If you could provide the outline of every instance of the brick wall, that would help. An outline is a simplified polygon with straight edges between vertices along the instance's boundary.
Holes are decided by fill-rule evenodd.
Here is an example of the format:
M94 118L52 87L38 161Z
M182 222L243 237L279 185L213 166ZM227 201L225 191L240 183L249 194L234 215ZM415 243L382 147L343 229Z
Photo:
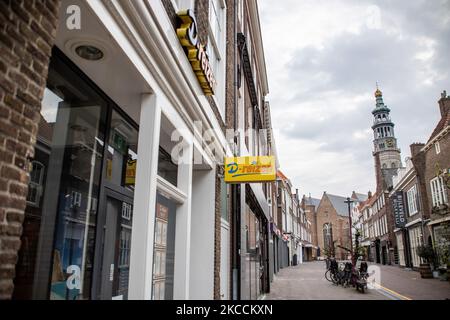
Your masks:
M332 223L332 229L333 241L337 240L336 245L336 258L341 259L345 259L347 255L346 251L337 247L338 244L344 247L349 247L348 225L348 218L340 216L337 213L331 202L325 194L324 195L321 202L317 209L317 241L321 251L321 255L325 254L324 253L324 242L323 227L325 223Z
M430 216L430 210L429 203L427 195L427 190L426 186L427 184L425 180L425 170L426 164L425 157L425 153L420 150L426 145L422 144L412 144L410 147L411 151L412 159L411 159L416 173L416 177L420 202L420 209L422 210L422 214L424 219L428 219Z
M450 168L450 133L447 133L443 138L439 140L440 148L441 151L438 155L434 145L429 149L425 151L425 160L426 164L425 173L425 184L427 193L428 207L430 213L433 205L430 181L437 176L436 173L436 168L438 167L441 169L446 169ZM450 188L446 188L447 196L450 201Z
M317 236L318 232L317 225L317 218L314 205L306 205L305 204L304 209L306 212L307 219L311 222L311 240L313 245L316 246L318 245L318 240ZM313 250L313 256L315 256L315 250Z
M13 281L22 230L28 185L30 165L28 159L33 157L42 98L45 87L50 55L56 33L57 22L60 0L37 1L33 0L1 0L0 5L0 159L0 299L10 299L13 289Z
M234 14L233 10L235 1L233 0L227 0L226 5L228 9L227 11L226 40L226 57L227 61L226 70L226 113L225 122L226 128L230 129L234 128L234 107L235 101L234 97L235 87L235 70L236 66L234 64L235 47L234 36Z

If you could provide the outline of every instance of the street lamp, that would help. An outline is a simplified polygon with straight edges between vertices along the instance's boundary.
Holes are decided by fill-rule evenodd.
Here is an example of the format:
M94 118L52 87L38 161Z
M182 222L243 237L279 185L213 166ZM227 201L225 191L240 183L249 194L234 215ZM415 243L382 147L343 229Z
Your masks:
M352 221L350 204L354 202L350 197L349 198L348 196L346 201L343 201L348 204L349 222L349 232L350 246L350 250L352 262L352 263L354 266L356 262L355 261L353 252L352 233Z

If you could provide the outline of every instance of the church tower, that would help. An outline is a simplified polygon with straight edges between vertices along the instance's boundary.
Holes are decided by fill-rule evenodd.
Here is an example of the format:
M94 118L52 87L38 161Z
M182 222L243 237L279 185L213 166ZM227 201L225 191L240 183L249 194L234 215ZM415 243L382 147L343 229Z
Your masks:
M375 158L375 165L377 181L377 191L388 190L392 185L392 177L397 174L397 170L402 166L401 159L401 152L397 145L397 140L394 131L394 124L391 120L390 115L390 110L384 103L382 93L377 87L375 94L376 102L376 106L372 113L374 117L374 122L372 127L374 134L374 149L373 154Z

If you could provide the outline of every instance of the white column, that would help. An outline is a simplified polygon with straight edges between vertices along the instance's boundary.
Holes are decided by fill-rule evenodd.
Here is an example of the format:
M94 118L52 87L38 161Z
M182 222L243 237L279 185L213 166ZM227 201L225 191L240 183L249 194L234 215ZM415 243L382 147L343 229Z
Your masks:
M299 264L302 264L303 262L303 246L301 243L299 246Z
M142 98L138 145L138 154L135 189L130 262L129 295L129 300L150 300L152 295L153 249L154 241L154 229L157 185L156 187L158 160L158 156L160 133L161 110L157 103L156 95L144 94Z
M191 244L190 279L191 283L190 288L190 299L201 300L210 300L214 298L214 258L215 220L215 184L216 170L198 170L193 172L192 216L191 217Z
M177 210L176 219L175 254L174 277L174 289L173 296L174 300L185 300L189 299L190 268L191 220L192 188L193 152L193 142L189 141L185 147L184 145L182 160L178 167L178 188L186 194L187 199Z

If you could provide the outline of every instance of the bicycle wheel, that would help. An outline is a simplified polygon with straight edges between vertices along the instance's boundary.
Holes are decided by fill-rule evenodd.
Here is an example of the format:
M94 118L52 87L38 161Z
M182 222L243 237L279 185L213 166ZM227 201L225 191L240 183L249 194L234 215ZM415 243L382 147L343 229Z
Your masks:
M330 281L328 282L333 282L332 279L332 275L331 270L327 270L325 273L325 276L326 280Z
M335 273L330 273L330 276L333 284L338 285L339 285L340 281L339 273L337 272Z

